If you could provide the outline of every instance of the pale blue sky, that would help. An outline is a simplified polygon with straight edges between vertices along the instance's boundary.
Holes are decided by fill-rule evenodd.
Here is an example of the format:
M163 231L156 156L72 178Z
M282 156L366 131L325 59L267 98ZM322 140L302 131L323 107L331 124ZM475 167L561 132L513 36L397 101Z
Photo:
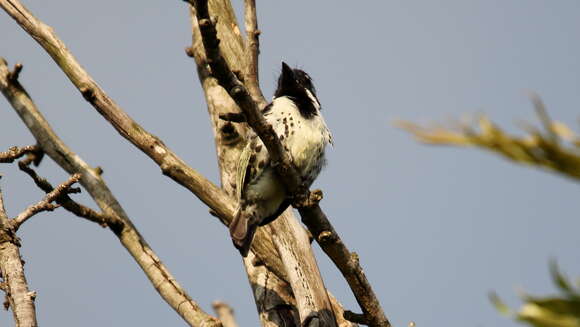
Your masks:
M261 37L261 82L267 98L272 94L281 60L301 67L313 77L336 145L329 152L329 164L315 185L326 192L322 205L349 247L360 254L362 264L394 326L405 326L411 319L419 326L516 326L514 322L498 315L489 303L486 293L495 289L510 305L517 306L516 289L542 294L553 292L547 267L549 257L557 258L563 270L573 276L580 275L578 184L552 174L518 166L479 150L426 147L391 125L397 118L421 122L441 121L467 113L485 112L503 126L515 132L514 122L535 119L526 89L539 92L553 117L576 126L580 105L580 49L578 40L580 1L517 0L455 1L282 2L258 1ZM210 302L219 298L233 305L241 326L258 326L256 311L238 253L232 246L226 230L191 193L161 175L158 167L121 137L88 105L43 50L4 13L0 13L0 56L25 64L20 78L52 125L69 146L91 164L104 167L104 178L144 236L192 297L210 312ZM188 12L182 1L28 1L24 3L40 18L52 26L98 83L136 120L159 137L191 165L217 182L214 147L205 107L192 60L182 50L190 41ZM61 211L36 217L21 229L22 251L31 288L37 291L38 318L42 326L182 326L182 320L163 302L112 233ZM11 216L43 195L14 165L1 165L2 188ZM0 149L35 142L2 97L0 101ZM327 287L351 310L359 310L344 280L326 257L316 250ZM48 159L38 171L56 184L67 176ZM0 312L0 325L11 324L10 312ZM76 198L90 204L85 194Z

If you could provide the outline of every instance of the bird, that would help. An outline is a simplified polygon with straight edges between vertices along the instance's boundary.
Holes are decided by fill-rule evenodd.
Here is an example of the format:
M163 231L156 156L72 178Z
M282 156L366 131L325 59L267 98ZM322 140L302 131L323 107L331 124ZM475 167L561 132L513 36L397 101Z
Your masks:
M302 179L303 183L308 187L312 184L326 164L325 149L328 144L333 144L332 136L321 113L321 107L311 77L301 69L292 68L282 61L282 68L272 102L267 105L262 111L264 118L273 128L285 149L289 154ZM239 158L236 173L236 193L238 200L238 205L229 229L233 243L243 257L247 256L255 233L258 227L270 223L283 213L291 203L291 199L271 162L268 151L262 141L254 132L250 131L248 141Z

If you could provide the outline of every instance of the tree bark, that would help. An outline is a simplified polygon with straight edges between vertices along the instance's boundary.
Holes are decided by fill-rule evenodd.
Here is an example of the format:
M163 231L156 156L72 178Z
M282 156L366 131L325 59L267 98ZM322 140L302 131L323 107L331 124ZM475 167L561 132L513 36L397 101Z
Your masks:
M37 294L29 290L26 278L24 272L24 264L21 258L19 250L19 242L7 216L5 209L1 189L0 192L0 272L3 279L3 289L6 294L7 300L12 311L16 327L36 327L37 324L34 300Z

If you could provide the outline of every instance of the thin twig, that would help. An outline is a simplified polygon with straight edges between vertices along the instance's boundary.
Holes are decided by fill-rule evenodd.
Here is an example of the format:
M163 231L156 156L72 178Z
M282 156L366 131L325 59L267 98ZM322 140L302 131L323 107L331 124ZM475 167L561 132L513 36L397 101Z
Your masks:
M261 91L259 84L259 55L260 51L259 46L259 36L261 32L258 28L256 1L254 0L244 0L245 15L245 27L247 36L246 41L246 51L247 63L246 68L244 71L244 82L254 100L260 108L264 108L267 103Z
M240 123L246 122L247 121L243 113L239 113L231 112L232 113L228 113L219 115L219 118L225 121Z
M277 169L278 174L285 184L288 192L294 196L294 206L298 208L304 222L324 251L331 259L339 269L347 281L370 326L389 327L390 323L386 317L380 304L358 261L357 255L348 250L319 206L316 202L310 201L310 193L303 183L288 154L284 149L272 126L266 122L257 105L252 99L244 85L236 78L221 55L215 25L215 19L210 18L207 6L207 0L191 1L195 7L206 55L213 74L232 97L245 115L248 123L265 144L269 152L273 164Z
M75 174L66 181L59 185L53 190L45 196L42 200L35 204L30 206L23 211L12 220L11 221L12 227L16 230L27 220L34 215L40 212L45 211L51 211L61 206L59 205L51 203L67 192L71 185L79 181L81 174Z
M55 199L57 203L63 207L63 208L79 217L84 218L90 221L98 224L103 227L109 227L113 230L119 230L123 228L123 221L117 217L100 213L90 208L80 204L70 198L66 192ZM34 160L34 155L29 155L29 157L19 162L19 168L30 176L38 187L46 193L50 193L54 191L54 187L45 179L37 175L35 171L29 166L30 162Z
M13 70L8 76L8 78L12 81L17 81L20 73L22 71L23 65L20 63L16 63Z
M39 151L39 148L35 145L32 145L23 147L20 148L15 146L8 149L8 151L2 152L0 152L0 163L11 163L17 159L21 158L23 156L28 153L35 152Z

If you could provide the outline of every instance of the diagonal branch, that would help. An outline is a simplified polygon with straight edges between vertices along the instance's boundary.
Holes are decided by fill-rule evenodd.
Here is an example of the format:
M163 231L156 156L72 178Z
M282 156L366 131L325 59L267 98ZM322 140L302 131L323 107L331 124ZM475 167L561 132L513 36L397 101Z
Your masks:
M178 283L138 231L129 218L100 175L99 170L91 167L64 144L62 140L57 136L24 89L18 81L8 79L9 73L5 60L0 57L0 90L11 104L33 135L44 152L65 170L72 174L81 173L80 183L89 193L103 212L99 215L85 207L80 206L73 201L68 203L64 201L63 206L77 214L99 223L109 226L149 279L163 299L191 326L205 325L210 326L220 326L218 320L204 312L199 306ZM0 5L5 5L1 0Z
M195 6L197 17L207 58L213 74L235 101L247 118L247 122L265 144L280 177L284 182L289 193L294 195L295 202L294 206L298 208L304 222L324 251L332 260L339 269L347 281L365 315L366 321L369 326L390 326L379 302L359 263L357 255L348 250L321 209L316 201L310 201L310 193L303 183L291 160L271 126L266 121L259 110L258 106L252 99L248 91L232 72L221 55L218 47L219 43L215 26L215 19L210 18L207 6L207 0L191 0L191 4Z
M42 211L51 211L59 207L60 205L51 204L52 202L57 200L61 196L67 193L72 184L78 182L81 177L81 175L77 173L72 176L66 181L59 185L45 196L42 200L35 204L28 207L11 221L12 227L16 230L27 220L34 215Z

